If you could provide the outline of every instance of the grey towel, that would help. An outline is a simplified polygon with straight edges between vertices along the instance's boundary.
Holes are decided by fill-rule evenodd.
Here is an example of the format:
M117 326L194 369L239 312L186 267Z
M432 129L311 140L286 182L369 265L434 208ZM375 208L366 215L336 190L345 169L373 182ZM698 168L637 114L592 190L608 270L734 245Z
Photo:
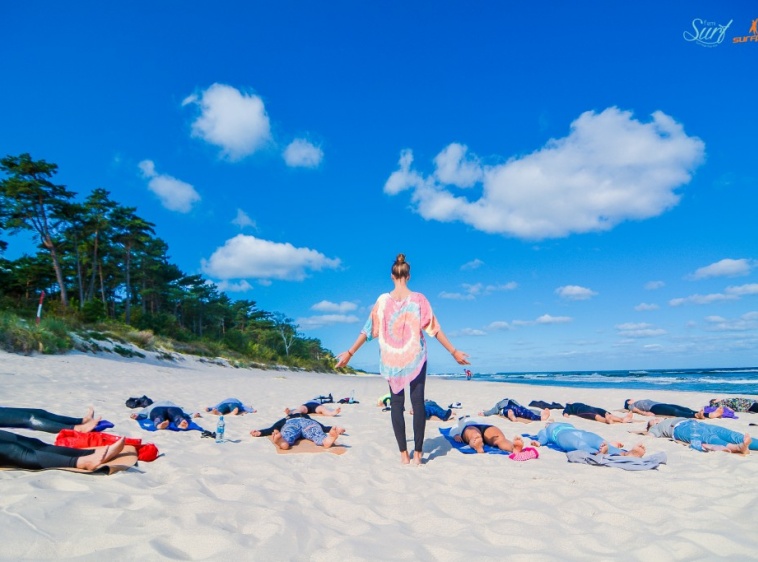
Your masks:
M656 469L661 464L666 464L667 460L666 454L662 452L655 453L641 458L628 456L601 454L592 454L585 451L577 451L566 452L568 462L588 464L598 466L609 466L631 471Z

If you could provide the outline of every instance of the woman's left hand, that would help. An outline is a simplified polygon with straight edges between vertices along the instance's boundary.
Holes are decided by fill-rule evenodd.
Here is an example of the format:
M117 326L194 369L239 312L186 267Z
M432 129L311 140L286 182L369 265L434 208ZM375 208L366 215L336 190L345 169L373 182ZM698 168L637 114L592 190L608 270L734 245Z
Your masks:
M347 365L351 357L351 355L347 351L342 353L337 356L338 360L335 366L335 368L339 368L343 367Z

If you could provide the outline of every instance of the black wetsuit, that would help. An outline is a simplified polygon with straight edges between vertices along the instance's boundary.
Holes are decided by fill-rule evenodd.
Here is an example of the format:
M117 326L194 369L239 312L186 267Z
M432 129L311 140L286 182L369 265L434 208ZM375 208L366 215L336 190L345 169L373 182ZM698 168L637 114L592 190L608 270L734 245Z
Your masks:
M604 418L608 411L601 408L589 406L582 403L567 403L563 411L563 414L574 415L589 420L596 421L595 416L598 415Z
M57 415L41 409L0 407L0 427L13 428L18 428L42 431L50 433L57 433L63 429L73 429L75 426L83 423L82 418L75 418Z
M0 430L0 466L35 470L51 468L75 468L78 458L93 453L94 449L77 449L52 445L43 442L37 439L19 435L6 431Z

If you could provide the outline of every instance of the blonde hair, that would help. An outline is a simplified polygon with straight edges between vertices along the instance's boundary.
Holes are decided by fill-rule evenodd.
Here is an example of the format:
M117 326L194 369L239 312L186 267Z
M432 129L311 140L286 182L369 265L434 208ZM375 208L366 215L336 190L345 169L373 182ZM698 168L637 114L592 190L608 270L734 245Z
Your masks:
M398 254L391 271L393 277L397 279L408 278L410 275L410 264L405 261L405 255L401 253Z

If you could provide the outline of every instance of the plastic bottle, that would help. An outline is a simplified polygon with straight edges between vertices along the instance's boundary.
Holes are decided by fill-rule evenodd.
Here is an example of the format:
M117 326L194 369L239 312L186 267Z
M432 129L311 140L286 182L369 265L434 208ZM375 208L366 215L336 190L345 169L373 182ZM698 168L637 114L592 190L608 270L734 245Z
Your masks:
M702 445L702 438L700 422L695 421L691 421L692 429L691 433L690 446L691 448L700 452L704 452Z
M216 443L223 443L224 439L225 429L225 421L223 415L219 417L217 426L216 431Z
M355 391L353 390L351 390L350 399L349 398L349 403L353 404L355 400L354 393L355 395Z

